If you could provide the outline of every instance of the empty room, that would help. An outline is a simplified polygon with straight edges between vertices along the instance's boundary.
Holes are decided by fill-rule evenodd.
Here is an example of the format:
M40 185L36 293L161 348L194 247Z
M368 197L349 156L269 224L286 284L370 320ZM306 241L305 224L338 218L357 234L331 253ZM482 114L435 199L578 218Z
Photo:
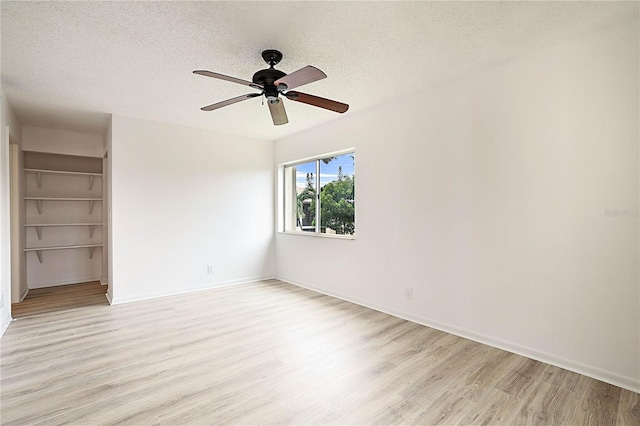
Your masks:
M461 424L640 425L640 2L634 1L581 2L316 1L162 1L0 1L0 59L0 425L245 425L264 424L371 425L375 424L456 425Z

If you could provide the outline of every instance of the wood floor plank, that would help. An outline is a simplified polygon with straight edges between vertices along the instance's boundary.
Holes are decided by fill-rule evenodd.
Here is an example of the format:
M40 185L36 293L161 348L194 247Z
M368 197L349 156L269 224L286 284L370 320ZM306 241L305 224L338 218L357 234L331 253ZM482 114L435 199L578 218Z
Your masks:
M498 425L509 424L506 420L513 416L513 408L518 405L514 401L514 397L497 389L492 388L487 391L481 401L477 402L467 410L464 418L460 420L459 425Z
M253 424L383 424L639 424L640 414L637 394L567 371L276 280L112 306L108 306L100 283L49 288L31 292L0 342L0 422L4 425L108 424L144 425Z
M581 400L583 409L586 414L586 418L589 424L615 424L618 416L618 408L614 407L619 407L621 388L605 383L597 381L592 381L589 390L583 394Z
M52 312L85 306L101 305L106 306L108 304L105 294L108 286L102 286L98 280L93 282L76 284L35 289L31 289L24 300L20 303L12 304L12 318L19 318L30 315Z
M640 395L636 393L626 390L622 390L621 393L618 413L616 425L618 426L625 425L640 425Z

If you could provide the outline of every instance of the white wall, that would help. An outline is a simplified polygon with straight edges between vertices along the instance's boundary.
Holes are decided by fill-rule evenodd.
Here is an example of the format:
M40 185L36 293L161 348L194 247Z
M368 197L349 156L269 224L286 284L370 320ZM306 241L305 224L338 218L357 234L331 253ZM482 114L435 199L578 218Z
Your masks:
M102 203L102 216L103 220L102 233L102 267L100 280L103 285L108 285L108 253L109 249L108 242L108 224L109 226L108 219L109 214L108 205L108 190L109 179L108 150L110 145L111 135L111 124L109 124L104 142L103 153L103 161L102 194L103 198Z
M6 130L7 126L9 126L11 137L19 145L22 139L21 130L21 125L0 89L0 108L1 112L0 131L0 295L2 302L2 306L0 306L0 335L2 335L8 326L11 319L11 260L10 251L11 247L10 228L10 206L9 141Z
M639 114L638 21L595 32L502 65L360 113L347 115L325 126L276 142L275 161L280 163L356 146L356 237L354 241L276 234L276 267L277 277L518 353L568 368L640 392L640 320L638 216L639 201ZM607 217L606 210L628 210L627 217ZM403 287L413 287L413 301L403 298Z
M112 127L113 129L112 117L110 120L105 139L104 151L107 156L106 161L106 167L103 171L103 179L105 183L103 186L103 203L107 210L103 209L104 220L103 221L103 240L106 244L106 247L103 246L103 253L107 254L106 263L106 271L103 271L103 281L108 283L107 298L111 304L113 301L113 263L112 234L112 217L111 213L112 197L112 181L111 177L112 173L111 159L112 145ZM106 272L106 279L104 277ZM105 261L103 256L103 262Z
M274 224L273 205L273 142L229 136L208 131L120 116L113 116L110 155L111 171L111 230L112 274L109 278L113 304L122 302L190 291L274 276L273 244ZM214 274L207 274L207 265L214 266Z
M24 125L22 130L23 134L23 149L29 151L34 151L63 154L85 156L102 157L104 149L104 136L99 134L91 134L59 129L44 128Z
M24 156L21 145L12 138L10 147L14 148L11 153L12 157L10 161L11 181L11 238L12 242L11 269L12 278L11 303L17 303L21 301L26 297L28 290L26 274L27 269L25 248L26 244L25 227L25 201L24 203L25 191Z

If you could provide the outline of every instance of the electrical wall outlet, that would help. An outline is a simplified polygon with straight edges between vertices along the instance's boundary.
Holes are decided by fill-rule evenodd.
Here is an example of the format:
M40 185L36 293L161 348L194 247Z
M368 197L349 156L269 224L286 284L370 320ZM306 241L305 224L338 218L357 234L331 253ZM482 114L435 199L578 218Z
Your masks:
M409 287L406 287L404 290L404 294L406 299L413 299L413 288Z
M213 274L214 272L214 267L212 265L208 265L207 268L207 273L209 274Z

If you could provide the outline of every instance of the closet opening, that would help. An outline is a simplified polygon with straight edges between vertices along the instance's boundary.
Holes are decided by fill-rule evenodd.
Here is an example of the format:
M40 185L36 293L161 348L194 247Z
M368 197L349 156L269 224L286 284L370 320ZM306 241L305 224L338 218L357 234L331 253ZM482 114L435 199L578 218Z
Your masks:
M103 158L29 151L22 151L22 169L24 186L22 226L21 233L24 243L22 251L25 266L26 298L12 305L12 317L17 318L30 314L90 305L109 305L105 296L107 286L102 284L103 272L104 211L103 204L104 185L103 178Z

